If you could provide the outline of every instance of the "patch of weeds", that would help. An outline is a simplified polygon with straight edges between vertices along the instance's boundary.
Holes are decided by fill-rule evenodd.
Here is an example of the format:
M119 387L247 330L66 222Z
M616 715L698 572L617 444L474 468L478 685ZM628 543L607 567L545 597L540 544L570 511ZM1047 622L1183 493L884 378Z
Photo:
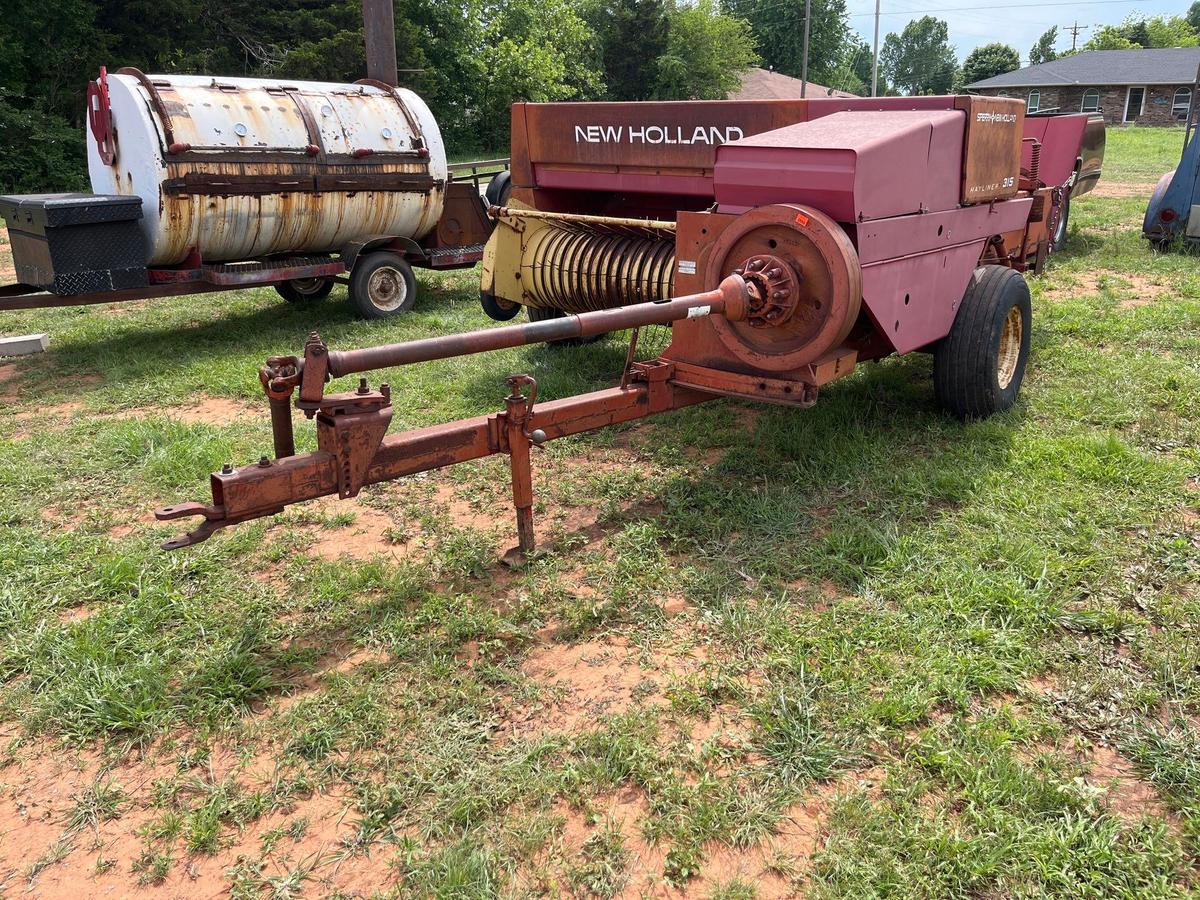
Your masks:
M498 894L500 886L495 859L489 851L471 838L463 839L425 854L414 853L400 860L401 883L406 892L414 896L441 897L452 897L458 900L489 900Z
M221 833L225 824L241 826L258 818L267 809L268 801L261 793L245 793L233 776L222 782L216 783L200 782L192 787L202 795L201 802L192 807L184 816L183 827L184 846L190 852L216 853L220 846Z
M309 819L305 817L297 817L285 826L280 826L264 831L260 837L261 848L264 855L269 855L282 840L288 838L294 843L298 843L303 837L309 827Z
M71 830L86 827L94 828L103 822L118 818L127 796L121 786L102 776L97 776L93 783L75 796L69 824Z
M145 825L140 831L149 841L154 842L162 841L169 842L182 833L185 823L183 817L175 811L168 811Z
M328 689L320 695L303 699L288 710L283 727L291 736L285 745L287 752L313 762L325 759L335 748L356 749L371 746L382 733L388 720L386 709L379 696L379 688L345 676L337 675L327 680Z
M755 900L757 893L754 885L739 878L734 878L715 885L709 895L709 900Z
M848 739L839 733L829 718L822 714L817 698L818 688L813 676L802 671L795 681L782 681L774 685L769 698L755 707L751 713L763 733L759 746L783 777L790 780L807 781L825 780L851 764L853 758Z
M166 850L160 850L148 845L143 851L132 863L131 871L138 876L136 881L141 885L158 884L165 880L170 871L174 861L171 853Z
M59 862L68 856L76 848L76 837L74 831L66 831L50 844L44 852L31 864L26 873L28 879L31 885L43 871Z
M567 866L567 876L572 885L579 891L592 895L606 898L616 896L624 887L628 880L627 870L629 857L619 825L609 822L604 824L585 840L580 849L578 859Z

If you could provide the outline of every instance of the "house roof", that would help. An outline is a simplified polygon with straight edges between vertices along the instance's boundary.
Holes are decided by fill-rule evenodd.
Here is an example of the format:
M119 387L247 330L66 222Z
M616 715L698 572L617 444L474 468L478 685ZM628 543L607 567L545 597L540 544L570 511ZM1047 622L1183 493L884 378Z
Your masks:
M741 87L728 95L728 100L796 99L801 97L801 80L761 68L751 68L741 75ZM811 98L830 96L839 97L855 97L855 94L824 86L808 80L805 96Z
M1109 85L1192 84L1196 78L1200 59L1200 47L1185 48L1088 51L1012 71L966 85L967 89L1019 87L1043 87L1069 85Z

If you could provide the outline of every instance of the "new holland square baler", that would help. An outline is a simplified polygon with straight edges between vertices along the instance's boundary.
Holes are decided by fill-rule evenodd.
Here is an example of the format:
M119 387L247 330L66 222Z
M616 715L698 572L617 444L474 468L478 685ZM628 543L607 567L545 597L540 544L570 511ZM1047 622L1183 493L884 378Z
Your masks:
M1078 176L1068 162L1049 184L1040 168L1054 140L1064 140L1073 162L1087 116L1065 116L1025 133L1023 103L1008 98L952 97L589 104L517 104L513 110L511 196L490 211L498 224L486 248L481 292L485 311L504 320L527 306L531 322L371 348L335 352L313 333L300 356L275 357L259 372L271 407L276 458L211 475L212 504L191 503L160 509L159 520L201 515L200 527L163 545L169 549L199 542L221 527L280 512L286 505L332 494L351 498L367 485L498 453L510 455L520 554L534 548L530 445L727 396L801 407L813 405L822 386L853 371L858 362L913 351L933 352L935 393L946 409L961 417L983 417L1012 405L1022 380L1030 342L1030 294L1020 270L1045 258L1063 196ZM392 410L388 386L325 395L330 378L538 342L572 342L622 329L635 329L618 387L540 403L533 377L511 375L503 412L387 436ZM636 328L671 324L670 346L650 361L635 361ZM290 407L295 404L317 423L317 452L295 454Z

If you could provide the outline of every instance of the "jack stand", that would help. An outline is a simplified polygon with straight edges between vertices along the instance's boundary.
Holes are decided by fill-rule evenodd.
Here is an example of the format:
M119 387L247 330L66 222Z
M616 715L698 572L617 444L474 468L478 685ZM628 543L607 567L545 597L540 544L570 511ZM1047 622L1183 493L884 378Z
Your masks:
M527 426L532 417L537 390L536 381L529 375L514 375L505 380L511 392L505 400L505 431L510 459L513 500L516 514L518 545L508 550L502 557L502 562L509 567L523 566L535 549L532 476L529 446L540 446L546 439L545 433L539 429L529 433ZM521 392L527 385L531 390L527 398Z

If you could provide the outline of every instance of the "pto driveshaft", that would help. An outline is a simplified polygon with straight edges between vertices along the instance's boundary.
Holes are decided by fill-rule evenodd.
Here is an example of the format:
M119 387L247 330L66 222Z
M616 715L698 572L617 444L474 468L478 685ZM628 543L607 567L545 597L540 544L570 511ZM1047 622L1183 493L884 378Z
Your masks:
M636 327L667 324L680 319L711 314L722 315L731 321L740 321L745 318L751 301L748 296L749 284L737 276L732 276L714 291L662 301L565 316L561 318L499 327L375 347L328 353L328 371L333 378L384 368L462 356L538 343L583 338Z

